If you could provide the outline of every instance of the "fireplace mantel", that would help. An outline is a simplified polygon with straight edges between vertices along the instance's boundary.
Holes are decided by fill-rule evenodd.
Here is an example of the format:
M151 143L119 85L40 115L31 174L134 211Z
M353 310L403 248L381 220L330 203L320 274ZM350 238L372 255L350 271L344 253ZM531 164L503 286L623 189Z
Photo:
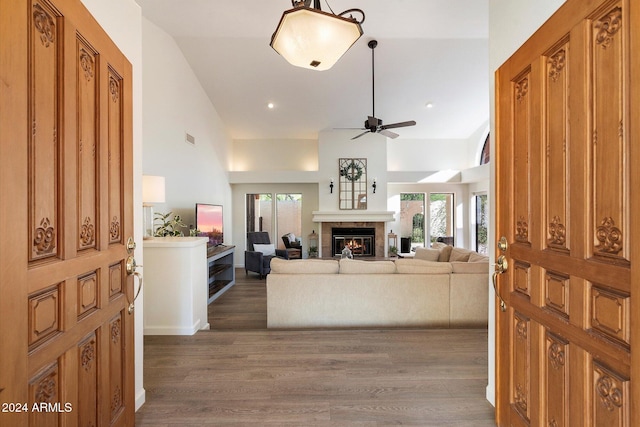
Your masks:
M395 212L391 211L379 211L357 210L346 210L342 211L312 211L312 218L313 222L389 222L394 221Z

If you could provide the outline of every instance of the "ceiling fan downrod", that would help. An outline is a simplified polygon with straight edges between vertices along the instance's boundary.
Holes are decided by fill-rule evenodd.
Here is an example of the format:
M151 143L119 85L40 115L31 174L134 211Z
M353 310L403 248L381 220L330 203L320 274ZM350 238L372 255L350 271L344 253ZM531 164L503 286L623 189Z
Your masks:
M372 54L372 117L375 117L375 69L374 54L375 46L376 48L378 42L375 39L368 42L368 46L371 48Z

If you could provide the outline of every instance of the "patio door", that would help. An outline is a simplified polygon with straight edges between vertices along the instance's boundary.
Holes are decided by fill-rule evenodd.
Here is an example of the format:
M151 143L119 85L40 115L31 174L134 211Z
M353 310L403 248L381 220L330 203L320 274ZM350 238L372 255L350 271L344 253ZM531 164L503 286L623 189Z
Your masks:
M640 4L636 1L568 0L496 73L497 136L496 159L497 237L505 236L495 256L503 256L502 273L497 278L497 288L506 303L504 312L496 299L497 421L499 426L634 426L640 419L640 295L640 202L640 175L636 168L640 161L639 85L640 67L637 56L640 39Z
M4 0L0 2L0 258L0 379L1 425L14 426L126 426L134 424L134 342L133 279L126 267L133 267L132 245L128 238L133 235L132 202L132 95L131 65L78 0Z

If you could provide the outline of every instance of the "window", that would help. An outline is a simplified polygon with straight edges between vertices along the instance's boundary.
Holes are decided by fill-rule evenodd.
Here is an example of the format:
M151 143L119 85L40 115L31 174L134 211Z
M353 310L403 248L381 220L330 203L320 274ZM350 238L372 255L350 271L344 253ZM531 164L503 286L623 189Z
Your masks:
M425 193L403 193L400 195L401 205L400 215L401 221L400 226L401 252L409 252L413 246L425 246ZM407 241L409 247L407 248Z
M288 233L293 233L296 237L300 237L302 233L302 194L294 194L284 193L275 195L275 206L274 203L274 195L270 193L263 193L259 194L246 194L246 232L261 231L268 232L271 242L279 248L283 250L284 246L281 236Z
M480 165L486 164L490 162L490 135L488 134L484 143L482 151L480 157Z
M297 237L301 237L302 233L302 194L288 194L276 194L276 227L278 238L272 237L272 242L276 244L279 249L284 249L284 245L281 236L292 232Z
M262 194L246 194L246 232L263 231L268 232L271 239L273 239L272 226L273 208L272 195L268 193Z
M483 254L488 254L487 242L488 232L488 210L487 195L485 194L475 195L475 203L476 207L475 214L475 220L476 252Z
M454 193L430 193L429 198L429 219L430 243L438 241L443 242L449 245L454 245Z

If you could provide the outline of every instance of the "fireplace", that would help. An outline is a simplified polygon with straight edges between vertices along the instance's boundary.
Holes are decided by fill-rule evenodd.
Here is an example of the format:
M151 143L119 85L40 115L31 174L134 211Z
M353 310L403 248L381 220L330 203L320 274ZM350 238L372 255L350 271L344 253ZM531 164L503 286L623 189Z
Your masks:
M355 252L352 248L352 252L355 257L384 257L385 241L385 229L384 222L365 221L361 222L350 221L348 222L323 222L320 243L323 257L340 257L344 244L350 243L351 239L346 238L353 238L354 242L351 244L355 247L360 246L364 248ZM337 244L335 240L336 235L345 239L339 239Z
M334 227L332 230L332 240L333 256L340 256L344 247L349 247L354 257L362 257L375 256L375 228L371 227Z

